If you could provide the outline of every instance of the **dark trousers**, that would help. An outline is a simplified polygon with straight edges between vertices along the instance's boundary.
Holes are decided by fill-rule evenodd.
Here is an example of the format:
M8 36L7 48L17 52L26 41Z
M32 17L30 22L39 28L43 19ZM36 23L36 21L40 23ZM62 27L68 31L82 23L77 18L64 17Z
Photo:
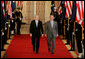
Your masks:
M21 22L18 22L17 25L17 34L20 34Z
M61 27L62 27L61 23L58 23L58 34L61 35Z
M15 23L12 23L11 26L11 31L14 31L14 35L15 33Z
M69 38L71 42L71 49L74 50L75 50L75 42L74 35L72 35L72 31L69 35Z
M82 53L82 48L81 39L82 39L77 33L76 37L78 50L79 53Z
M11 28L9 26L9 38L10 40L11 32Z
M64 37L64 19L62 22L62 34Z
M6 43L8 38L7 37L8 30L5 30L5 36L4 34L5 38L4 36L5 42Z
M36 44L36 52L40 51L39 50L39 49L40 37L37 37L33 36L32 39L33 51L35 51L35 42Z
M62 27L63 29L62 23L60 23L61 25L60 29L61 27L61 36L63 33L63 31Z
M69 33L68 29L66 32L66 34L67 44L70 44Z
M62 26L62 34L64 37L64 26Z
M2 40L1 45L1 49L3 50L4 49L5 39L4 34L1 38L1 42Z

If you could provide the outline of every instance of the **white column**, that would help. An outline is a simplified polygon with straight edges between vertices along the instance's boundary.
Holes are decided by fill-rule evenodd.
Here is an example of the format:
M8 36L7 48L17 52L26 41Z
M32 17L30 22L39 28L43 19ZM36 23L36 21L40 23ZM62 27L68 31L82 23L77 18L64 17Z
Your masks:
M36 14L36 1L34 1L34 17Z
M49 21L51 19L49 18L51 11L51 1L45 1L45 22Z

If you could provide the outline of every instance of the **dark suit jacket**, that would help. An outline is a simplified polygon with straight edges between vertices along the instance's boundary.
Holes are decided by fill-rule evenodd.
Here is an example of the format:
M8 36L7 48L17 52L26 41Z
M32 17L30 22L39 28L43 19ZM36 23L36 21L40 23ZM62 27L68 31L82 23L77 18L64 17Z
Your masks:
M35 20L33 20L30 25L30 33L32 33L32 36L37 37L35 36L40 37L42 32L43 35L43 29L42 22L40 21L38 21L38 27L36 27L36 25Z
M75 32L76 36L79 40L80 41L81 40L82 42L82 29L81 25L76 22L75 23Z
M15 15L17 17L16 22L20 22L21 24L20 18L23 18L23 16L21 12L19 11L18 13L16 10Z

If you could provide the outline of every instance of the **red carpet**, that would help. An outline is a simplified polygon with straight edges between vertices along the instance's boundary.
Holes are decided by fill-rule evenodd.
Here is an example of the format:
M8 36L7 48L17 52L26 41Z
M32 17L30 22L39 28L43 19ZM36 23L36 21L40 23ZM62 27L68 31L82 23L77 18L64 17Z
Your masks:
M41 38L40 43L39 54L33 53L33 50L30 37L28 36L30 35L15 35L13 39L6 52L7 54L7 58L73 58L69 51L68 51L66 47L60 38L56 39L56 45L55 50L55 54L50 54L52 53L48 52L47 39L45 38Z

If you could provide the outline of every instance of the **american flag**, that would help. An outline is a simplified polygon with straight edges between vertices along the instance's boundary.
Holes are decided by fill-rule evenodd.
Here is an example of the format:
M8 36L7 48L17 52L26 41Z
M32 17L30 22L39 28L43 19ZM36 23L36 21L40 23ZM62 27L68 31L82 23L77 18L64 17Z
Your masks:
M17 1L17 6L21 8L21 12L23 8L23 1Z
M6 10L8 13L8 1L6 1Z
M72 1L65 1L65 5L66 11L66 17L68 18L72 13Z
M51 3L51 15L54 11L55 5L53 0Z
M8 16L9 14L11 19L12 17L12 8L11 1L9 1L7 2L7 6L6 10L8 11Z
M4 7L4 1L2 1L2 4L3 14L5 18L5 7L4 9L5 5Z
M21 1L21 12L23 8L23 1Z
M12 7L12 13L16 7L16 2L15 1L11 1Z
M82 24L80 25L84 27L84 1L76 1L77 10L76 17L76 21L78 24Z
M58 10L59 16L62 12L61 1L60 0Z
M17 6L20 6L20 1L17 1Z

